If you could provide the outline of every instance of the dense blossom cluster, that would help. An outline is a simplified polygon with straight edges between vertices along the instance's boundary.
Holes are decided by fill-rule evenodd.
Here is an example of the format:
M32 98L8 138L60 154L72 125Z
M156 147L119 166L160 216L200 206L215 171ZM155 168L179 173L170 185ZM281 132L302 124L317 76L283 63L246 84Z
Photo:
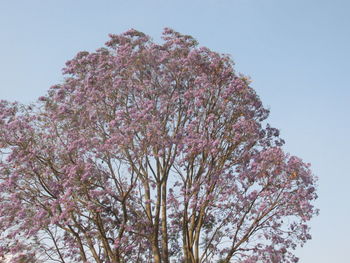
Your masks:
M66 78L63 83L52 87L35 105L28 106L4 101L0 101L0 255L20 255L12 258L12 262L23 262L23 256L37 262L108 262L112 263L141 262L184 262L189 263L220 262L263 263L298 262L291 250L310 239L308 221L318 212L311 203L316 198L314 177L305 163L300 159L283 152L278 130L265 124L268 113L246 77L234 73L231 58L198 46L192 37L180 34L170 29L164 29L162 44L155 44L143 33L133 30L120 35L111 35L105 47L92 53L80 52L67 65L64 71Z

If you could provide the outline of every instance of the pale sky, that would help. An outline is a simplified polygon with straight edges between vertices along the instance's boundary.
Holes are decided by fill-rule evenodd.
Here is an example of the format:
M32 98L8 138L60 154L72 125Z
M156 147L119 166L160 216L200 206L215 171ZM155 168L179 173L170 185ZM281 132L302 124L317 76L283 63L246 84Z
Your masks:
M62 81L61 67L80 50L92 51L102 46L108 39L108 33L121 33L131 28L143 31L158 42L163 28L170 27L180 32L194 36L200 44L218 52L231 54L238 71L250 76L253 80L252 86L256 89L265 105L271 109L270 123L281 130L281 135L286 141L285 149L311 163L315 174L319 177L319 199L316 204L321 210L320 216L311 221L313 239L303 248L296 251L301 263L349 263L350 215L349 195L350 177L348 167L350 163L349 144L350 88L349 79L350 43L350 0L344 0L185 0L48 0L12 1L0 0L0 99L15 100L27 103L44 94L51 85Z

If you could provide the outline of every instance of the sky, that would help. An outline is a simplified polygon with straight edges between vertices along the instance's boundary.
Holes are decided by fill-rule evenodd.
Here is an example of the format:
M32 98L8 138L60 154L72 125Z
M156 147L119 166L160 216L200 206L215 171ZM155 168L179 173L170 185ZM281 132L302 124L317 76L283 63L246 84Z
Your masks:
M63 78L61 70L67 60L71 59L78 51L85 50L92 51L102 46L108 39L108 33L121 33L133 27L151 36L155 41L159 41L163 28L168 27L196 38L200 44L220 53L230 54L236 64L236 71L250 76L253 81L252 85L260 96L265 106L272 111L268 122L281 130L281 137L286 140L285 150L312 164L312 170L319 179L318 186L319 198L315 205L320 209L320 215L311 221L313 239L296 251L301 263L349 263L348 251L350 242L350 200L349 195L350 179L348 166L350 162L350 123L350 86L348 78L350 67L350 1L346 0L188 0L49 0L13 1L0 0L0 99L29 103L44 95L50 86L61 82Z

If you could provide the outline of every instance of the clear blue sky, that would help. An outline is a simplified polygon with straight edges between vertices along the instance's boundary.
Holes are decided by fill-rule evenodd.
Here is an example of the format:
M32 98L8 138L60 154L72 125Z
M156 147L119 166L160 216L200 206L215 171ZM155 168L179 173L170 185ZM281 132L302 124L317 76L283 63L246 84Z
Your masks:
M350 226L350 200L349 196L350 176L348 167L350 163L349 144L350 88L349 80L350 60L350 0L344 0L185 0L94 0L50 0L12 1L0 0L0 99L17 100L23 102L29 102L44 94L50 86L62 80L61 69L66 61L71 58L80 50L93 50L103 45L109 33L120 33L132 28L140 30L158 40L163 27L170 27L180 32L192 35L203 45L219 52L231 54L236 64L236 69L252 77L254 87L260 95L265 105L271 108L270 123L281 130L282 137L286 140L286 150L312 163L314 172L319 178L319 199L317 204L321 211L320 216L311 222L313 238L304 248L297 250L301 263L349 263Z

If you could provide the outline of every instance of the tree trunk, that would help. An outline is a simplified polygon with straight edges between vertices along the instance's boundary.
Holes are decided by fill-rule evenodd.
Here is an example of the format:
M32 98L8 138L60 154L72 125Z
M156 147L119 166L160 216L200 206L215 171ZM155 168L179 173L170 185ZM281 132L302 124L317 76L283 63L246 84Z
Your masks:
M152 237L152 251L153 255L154 263L162 263L162 262L159 249L158 244L158 238L156 237Z
M162 229L162 255L163 263L169 263L168 241L168 237L167 220L167 206L166 208L167 202L167 191L166 187L167 187L166 181L165 179L162 185L162 213L161 211L162 219L161 225Z

